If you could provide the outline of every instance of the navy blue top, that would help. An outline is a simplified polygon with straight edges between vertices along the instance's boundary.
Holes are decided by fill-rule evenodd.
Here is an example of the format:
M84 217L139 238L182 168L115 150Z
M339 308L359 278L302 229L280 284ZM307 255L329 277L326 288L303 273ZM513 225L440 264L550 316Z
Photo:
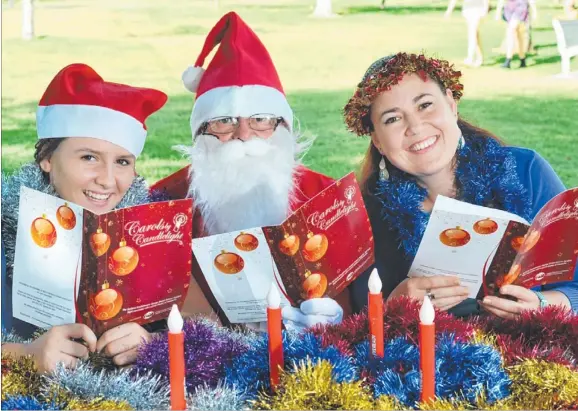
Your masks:
M389 231L374 226L375 250L375 264L354 281L349 288L353 312L360 312L367 304L367 284L371 271L375 267L378 271L383 284L382 291L385 299L406 278L411 266L411 261L407 261L398 247L397 242ZM520 181L527 190L531 200L531 219L533 219L543 206L554 197L567 189L548 162L535 151L523 148L509 147L517 163L517 170ZM567 296L574 311L578 313L578 267L577 265L573 281L556 283L541 287L542 290L555 290L561 292ZM479 309L476 299L468 299L449 311L457 315L467 315L477 313Z

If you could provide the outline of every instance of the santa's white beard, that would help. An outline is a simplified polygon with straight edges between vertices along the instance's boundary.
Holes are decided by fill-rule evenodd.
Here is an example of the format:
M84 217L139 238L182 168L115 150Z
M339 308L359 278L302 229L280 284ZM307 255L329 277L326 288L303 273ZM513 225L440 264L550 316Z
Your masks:
M293 172L298 163L295 159L298 148L295 138L285 127L279 127L269 139L254 138L248 141L234 140L223 143L212 135L200 135L191 151L192 170L189 194L202 215L206 233L210 235L262 226L279 224L287 217L293 190Z

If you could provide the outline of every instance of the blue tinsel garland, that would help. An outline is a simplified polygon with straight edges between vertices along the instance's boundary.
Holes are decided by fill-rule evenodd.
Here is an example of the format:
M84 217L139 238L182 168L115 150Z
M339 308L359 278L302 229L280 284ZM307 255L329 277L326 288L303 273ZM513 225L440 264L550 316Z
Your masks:
M445 399L464 399L474 404L479 395L483 394L489 403L508 397L510 381L504 370L500 353L491 346L472 344L455 341L452 335L444 335L438 340L436 348L436 396ZM368 342L363 342L356 347L356 358L358 366L368 371L375 379L373 385L375 398L384 395L394 396L407 406L414 406L419 399L421 388L421 378L419 368L419 348L404 338L396 338L385 345L384 358L378 359L369 357Z
M466 144L457 152L457 164L455 173L457 190L457 199L473 204L502 209L530 220L531 206L527 191L518 178L515 159L509 148L501 146L494 140L484 136L464 134ZM381 204L381 217L389 229L393 231L406 258L411 260L415 256L429 220L429 214L422 211L422 205L428 191L418 185L413 177L390 165L389 170L390 178L386 181L377 181L375 195Z
M309 358L314 362L319 359L328 360L333 366L333 377L337 382L352 381L357 377L357 371L352 358L344 355L336 348L332 346L324 348L319 338L310 333L299 335L288 333L283 331L284 369L289 370L301 360ZM225 368L225 376L228 386L234 386L238 389L246 392L248 398L254 398L259 390L269 390L269 364L267 335L263 334L248 351L233 359L233 363Z
M39 401L36 397L28 396L23 396L19 395L17 396L8 396L5 400L1 401L1 409L4 410L58 410L59 408L53 403L48 403L43 401Z

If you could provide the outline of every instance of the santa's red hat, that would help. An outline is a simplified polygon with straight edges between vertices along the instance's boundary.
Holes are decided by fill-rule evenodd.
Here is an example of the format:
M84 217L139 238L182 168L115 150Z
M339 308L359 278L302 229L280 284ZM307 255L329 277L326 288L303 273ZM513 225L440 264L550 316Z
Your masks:
M212 118L224 116L247 117L256 114L273 114L283 118L291 130L293 123L293 114L285 95L277 72L268 51L250 27L233 11L223 16L207 36L204 46L193 67L189 67L183 74L183 83L188 90L197 93L190 121L194 137L203 123ZM220 45L212 60L205 71L202 67L207 56L216 45Z
M73 64L64 68L56 75L47 88L39 103L36 116L38 139L53 138L88 137L105 140L124 148L135 156L139 155L143 149L147 133L145 122L147 117L162 107L167 100L166 94L158 90L134 87L105 81L90 66L83 64Z

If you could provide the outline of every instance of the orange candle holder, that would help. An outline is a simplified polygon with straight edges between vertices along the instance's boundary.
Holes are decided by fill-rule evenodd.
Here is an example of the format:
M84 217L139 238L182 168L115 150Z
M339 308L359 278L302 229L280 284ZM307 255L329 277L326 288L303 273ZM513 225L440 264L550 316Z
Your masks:
M268 306L267 311L268 342L269 358L270 382L272 390L275 391L280 382L280 373L284 368L284 360L282 338L282 311L280 305L281 299L275 283L272 283L271 287L267 296L267 302Z
M434 319L435 317L435 311L429 298L426 294L419 314L420 318L419 334L420 366L422 381L421 402L427 403L435 400L435 346L436 340Z
M186 410L186 383L184 345L183 320L176 305L173 305L168 320L168 324L169 330L168 335L170 387L171 410Z
M368 309L369 323L370 345L372 356L383 358L384 354L384 335L383 312L383 300L382 293L374 294L370 292L368 295Z

